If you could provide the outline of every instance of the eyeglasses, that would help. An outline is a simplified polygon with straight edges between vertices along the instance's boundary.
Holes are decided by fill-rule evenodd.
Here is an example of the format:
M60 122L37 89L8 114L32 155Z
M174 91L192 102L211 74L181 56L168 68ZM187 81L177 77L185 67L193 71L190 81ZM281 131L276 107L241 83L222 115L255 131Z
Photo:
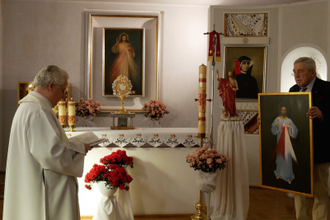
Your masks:
M301 75L305 73L307 71L305 70L300 69L296 72L290 74L293 76L298 75Z

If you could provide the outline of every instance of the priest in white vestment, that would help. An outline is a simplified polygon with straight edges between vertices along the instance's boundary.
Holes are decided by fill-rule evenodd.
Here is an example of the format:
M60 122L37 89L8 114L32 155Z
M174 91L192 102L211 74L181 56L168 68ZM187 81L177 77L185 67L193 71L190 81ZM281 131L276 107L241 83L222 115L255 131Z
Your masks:
M3 220L76 220L80 219L78 200L78 187L76 178L83 175L84 158L87 152L92 148L87 144L70 142L52 109L65 95L67 84L68 76L67 72L53 65L50 65L40 71L36 76L34 80L34 91L22 99L14 117L12 124L9 143L7 161L4 199Z

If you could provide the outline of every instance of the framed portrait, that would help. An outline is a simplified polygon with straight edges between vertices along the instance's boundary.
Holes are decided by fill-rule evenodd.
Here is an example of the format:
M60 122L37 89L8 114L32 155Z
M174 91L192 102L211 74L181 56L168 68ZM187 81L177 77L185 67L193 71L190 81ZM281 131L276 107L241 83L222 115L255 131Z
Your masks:
M103 84L102 82L104 96L113 96L112 83L119 75L124 75L131 81L132 87L131 96L144 96L145 77L144 58L145 60L144 52L145 40L144 42L145 30L143 29L132 29L104 28L103 37Z
M265 78L266 63L267 47L225 47L225 54L224 77L227 78L228 76L228 72L232 72L237 81L238 85L238 89L236 92L236 99L251 99L258 100L258 93L264 92Z
M306 113L311 106L311 92L298 93L260 93L258 97L260 124L260 161L261 187L276 190L313 197L313 146L312 119L306 117Z
M86 57L86 75L87 82L86 91L87 97L100 102L102 112L112 112L121 109L121 100L113 94L111 81L115 79L118 74L126 74L131 81L133 87L131 95L126 98L124 103L125 109L131 112L142 112L143 104L152 99L158 99L158 75L160 39L161 20L162 14L159 12L133 12L111 11L104 12L86 11L86 40L87 44Z
M253 37L267 37L268 35L268 13L225 13L224 16L224 36L227 37L242 37L246 36Z

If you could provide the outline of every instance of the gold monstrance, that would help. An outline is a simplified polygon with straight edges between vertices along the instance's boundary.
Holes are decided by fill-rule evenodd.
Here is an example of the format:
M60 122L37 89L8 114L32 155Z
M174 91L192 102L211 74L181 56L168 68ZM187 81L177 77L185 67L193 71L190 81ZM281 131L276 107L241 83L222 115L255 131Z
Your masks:
M113 81L112 87L113 91L113 94L117 96L121 101L121 109L115 113L120 113L125 114L129 113L128 111L124 109L124 99L130 95L132 89L132 85L130 81L126 76L120 75Z
M132 89L132 85L130 81L126 76L120 75L113 81L112 87L113 91L113 94L117 96L121 101L121 109L115 112L116 113L111 113L110 116L113 117L113 126L111 126L111 129L134 129L133 124L133 119L135 116L135 114L128 111L124 108L124 99L130 95ZM116 125L115 118L118 118L118 122ZM130 118L130 125L128 125L128 118Z

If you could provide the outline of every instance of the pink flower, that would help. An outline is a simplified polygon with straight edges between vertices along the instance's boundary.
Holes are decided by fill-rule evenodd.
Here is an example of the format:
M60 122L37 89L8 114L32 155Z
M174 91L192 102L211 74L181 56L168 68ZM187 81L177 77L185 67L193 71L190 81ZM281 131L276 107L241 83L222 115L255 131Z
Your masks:
M193 152L192 155L187 155L186 158L186 162L189 163L190 167L194 168L194 170L200 170L204 172L214 172L218 169L223 169L225 168L227 164L226 164L230 159L224 155L223 154L219 154L215 149L210 149L208 145L204 145L204 146L200 148L196 148Z

